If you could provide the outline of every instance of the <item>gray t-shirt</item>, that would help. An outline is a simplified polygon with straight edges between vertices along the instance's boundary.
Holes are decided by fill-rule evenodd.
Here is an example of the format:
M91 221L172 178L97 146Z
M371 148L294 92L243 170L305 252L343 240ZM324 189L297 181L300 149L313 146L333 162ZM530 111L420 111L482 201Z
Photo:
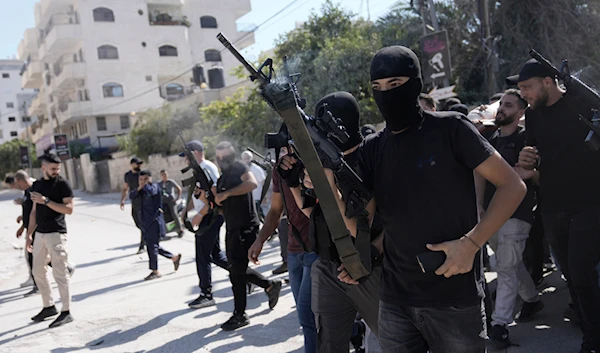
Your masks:
M161 180L158 184L161 190L161 192L163 196L167 195L172 199L176 199L177 195L177 186L176 182L172 179L168 179L166 182Z

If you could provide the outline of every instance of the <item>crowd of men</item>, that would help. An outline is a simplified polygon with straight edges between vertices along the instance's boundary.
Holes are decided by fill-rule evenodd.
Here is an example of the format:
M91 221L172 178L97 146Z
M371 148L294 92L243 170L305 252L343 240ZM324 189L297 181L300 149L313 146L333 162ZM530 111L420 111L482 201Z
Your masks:
M172 260L176 271L182 258L163 249L159 243L166 231L163 213L170 212L176 233L182 235L185 227L195 233L196 263L201 295L188 306L199 309L215 305L211 280L211 263L228 270L234 298L234 313L221 329L234 330L249 324L245 299L255 285L264 289L271 309L277 304L282 281L269 279L248 266L250 261L258 265L263 245L277 230L286 254L284 261L292 291L307 353L348 352L350 341L358 352L364 352L361 339L368 330L377 337L384 353L483 353L489 340L494 347L506 348L512 345L508 327L514 322L529 322L545 307L538 290L546 260L544 242L567 283L571 299L569 314L580 324L583 337L580 353L600 352L600 153L590 150L584 141L590 130L577 120L580 115L589 120L592 110L575 102L573 94L562 89L553 73L534 60L527 61L517 75L506 78L507 84L517 86L490 98L498 106L492 123L468 118L472 116L459 99L448 99L439 112L435 101L424 93L419 60L411 49L395 45L376 52L369 69L373 96L387 126L377 133L373 126L361 126L358 101L348 92L332 92L316 103L316 111L325 106L343 123L349 139L332 141L372 195L366 206L370 236L371 274L357 282L347 271L310 176L296 152L282 147L270 178L253 162L252 152L245 151L238 160L235 147L225 140L216 146L216 165L205 158L203 144L195 139L186 145L213 185L207 190L196 184L181 211L176 208L182 189L164 170L157 185L141 160L133 158L122 189L121 209L129 196L132 203L132 216L141 233L140 252L146 247L151 271L146 280L159 278L158 254ZM62 311L51 327L73 321L69 311L69 270L64 215L73 212L73 193L67 181L58 176L60 161L54 156L43 157L43 178L34 182L23 172L15 174L14 187L24 191L21 235L27 229L27 248L32 274L43 301L43 310L31 320L40 321L58 314L52 299L46 265L51 263L62 301ZM347 211L349 196L332 170L324 170L349 234L357 238L360 222ZM495 301L492 306L483 272L489 265L487 245L492 249L498 275ZM224 223L226 232L225 251L220 248L219 232ZM260 210L265 203L270 203L267 213ZM266 188L273 190L265 200ZM273 185L261 185L271 178Z

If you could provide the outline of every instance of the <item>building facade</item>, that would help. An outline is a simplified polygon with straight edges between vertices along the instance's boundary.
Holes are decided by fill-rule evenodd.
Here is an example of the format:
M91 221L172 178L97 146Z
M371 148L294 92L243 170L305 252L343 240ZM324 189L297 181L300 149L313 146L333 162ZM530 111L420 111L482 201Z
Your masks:
M21 79L20 75L23 65L22 61L14 60L0 60L0 144L14 139L19 138L20 134L25 131L27 126L31 123L31 119L27 113L27 108L36 94L33 89L23 89L21 86Z
M39 117L38 122L30 128L38 153L52 144L52 136L57 133L65 133L71 138L100 151L112 151L117 145L117 137L127 133L134 122L136 112L158 107L169 101L173 101L205 90L208 96L215 96L209 92L237 84L239 79L229 74L239 63L230 55L222 55L222 46L215 36L220 32L226 33L239 49L255 43L252 30L238 30L236 20L251 10L250 0L124 0L42 0L35 4L36 27L26 30L18 50L19 57L25 61L21 87L40 90L29 109L30 115Z

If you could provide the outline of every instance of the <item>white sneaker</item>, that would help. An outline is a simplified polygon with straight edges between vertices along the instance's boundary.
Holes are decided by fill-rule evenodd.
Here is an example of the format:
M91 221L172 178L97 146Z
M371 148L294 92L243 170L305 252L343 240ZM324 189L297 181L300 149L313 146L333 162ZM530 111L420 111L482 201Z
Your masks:
M33 281L31 277L29 277L26 281L20 284L20 287L23 288L33 286Z

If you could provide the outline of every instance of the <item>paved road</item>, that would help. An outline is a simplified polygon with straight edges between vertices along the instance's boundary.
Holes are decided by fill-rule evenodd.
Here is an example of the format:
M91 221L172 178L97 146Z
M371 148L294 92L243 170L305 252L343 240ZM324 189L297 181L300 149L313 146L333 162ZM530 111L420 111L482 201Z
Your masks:
M142 279L149 273L146 255L135 255L139 235L129 216L129 210L120 211L114 194L94 196L78 193L74 215L68 216L70 260L78 264L72 283L73 300L72 311L76 321L68 326L49 330L46 323L32 324L30 318L40 310L41 300L39 296L22 298L27 289L19 289L19 283L26 279L22 249L23 241L13 238L16 227L15 219L21 210L10 201L19 194L12 191L0 192L0 220L3 230L0 236L0 352L21 353L113 352L178 353L209 352L302 352L302 338L289 286L284 286L279 304L273 311L269 310L265 295L258 290L248 299L248 312L252 325L234 332L223 332L218 328L229 316L233 308L230 285L225 271L217 268L213 272L217 306L200 310L190 310L186 304L198 295L197 280L194 263L194 242L191 234L165 242L163 246L172 252L183 254L182 266L176 274L168 260L160 259L159 266L164 278L146 283ZM566 291L563 281L555 274L547 279L548 286L544 299L547 308L535 322L516 326L511 331L512 338L521 347L512 347L507 352L513 353L560 352L577 352L579 336L578 330L562 320L560 314L566 302ZM278 240L266 245L261 265L256 269L268 275L280 262Z

